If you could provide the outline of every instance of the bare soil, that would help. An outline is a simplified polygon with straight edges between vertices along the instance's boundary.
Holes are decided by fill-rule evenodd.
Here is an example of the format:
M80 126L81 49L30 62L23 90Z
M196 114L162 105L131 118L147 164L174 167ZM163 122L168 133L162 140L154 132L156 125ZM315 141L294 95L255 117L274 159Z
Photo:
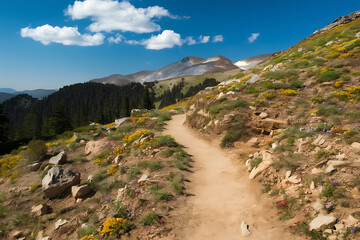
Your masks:
M173 135L177 142L185 146L188 153L192 155L193 165L191 169L192 173L188 173L189 182L186 183L186 189L189 196L179 211L183 213L180 217L185 220L175 232L176 239L198 240L209 239L236 240L245 238L241 236L241 224L243 220L247 223L252 234L248 239L302 239L291 234L287 225L277 219L276 212L272 198L261 192L261 187L259 183L250 181L244 165L240 164L239 153L237 159L232 157L222 149L221 149L216 141L208 142L198 136L183 124L185 120L185 115L175 115L172 120L168 122L166 133Z

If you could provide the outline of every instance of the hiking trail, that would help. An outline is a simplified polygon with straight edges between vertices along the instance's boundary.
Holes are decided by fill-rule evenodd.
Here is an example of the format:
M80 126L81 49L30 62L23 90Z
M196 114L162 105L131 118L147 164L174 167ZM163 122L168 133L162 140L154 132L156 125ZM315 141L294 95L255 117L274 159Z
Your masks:
M256 239L262 240L273 239L285 240L288 239L301 239L296 236L291 234L286 223L278 220L276 215L277 211L274 207L274 200L262 193L261 189L255 181L250 181L244 164L234 160L217 144L213 144L202 139L186 126L183 124L185 120L185 114L173 116L171 121L169 121L165 133L170 134L175 138L178 143L184 145L186 150L192 157L193 162L191 162L193 172L188 174L188 178L191 182L186 182L186 192L194 195L187 198L181 217L184 221L183 226L175 231L177 239L196 240L223 240ZM249 226L252 235L248 237L242 237L241 232L241 224L244 220Z

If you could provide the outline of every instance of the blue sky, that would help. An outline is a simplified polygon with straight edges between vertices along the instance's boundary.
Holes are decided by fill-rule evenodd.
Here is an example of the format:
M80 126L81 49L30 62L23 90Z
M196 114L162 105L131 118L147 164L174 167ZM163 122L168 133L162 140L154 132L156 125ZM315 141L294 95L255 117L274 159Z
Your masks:
M360 10L360 1L356 0L308 0L298 1L280 0L276 1L208 0L134 0L125 2L113 0L38 0L34 1L24 0L0 0L0 87L10 87L18 90L42 88L53 89L68 85L114 74L128 74L143 70L154 70L165 65L178 61L187 56L195 56L207 58L217 55L223 55L231 60L236 61L253 56L287 49L316 30L335 20L335 18ZM248 39L253 35L252 42Z

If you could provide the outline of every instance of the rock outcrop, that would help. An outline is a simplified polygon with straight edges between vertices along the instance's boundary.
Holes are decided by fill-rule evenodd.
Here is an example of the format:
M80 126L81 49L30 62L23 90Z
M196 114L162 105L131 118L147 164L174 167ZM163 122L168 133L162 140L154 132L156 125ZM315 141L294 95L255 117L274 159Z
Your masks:
M56 198L66 191L70 189L70 187L76 185L80 183L80 173L66 169L55 167L53 167L48 171L47 175L43 178L42 183L43 192L46 197L50 199Z

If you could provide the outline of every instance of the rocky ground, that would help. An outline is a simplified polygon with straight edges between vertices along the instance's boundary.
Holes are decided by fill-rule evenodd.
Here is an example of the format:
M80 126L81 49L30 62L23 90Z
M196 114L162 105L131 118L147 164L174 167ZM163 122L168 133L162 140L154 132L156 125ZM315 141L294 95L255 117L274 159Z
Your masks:
M0 159L3 169L0 190L0 239L124 239L162 239L168 237L172 239L172 230L178 220L172 216L172 210L181 206L184 198L183 173L188 167L189 157L182 148L171 136L162 134L165 120L170 119L171 115L167 113L152 112L148 113L137 113L136 117L127 118L105 126L96 125L86 126L65 134L57 140L46 143L47 151L40 161L31 162L31 144Z

